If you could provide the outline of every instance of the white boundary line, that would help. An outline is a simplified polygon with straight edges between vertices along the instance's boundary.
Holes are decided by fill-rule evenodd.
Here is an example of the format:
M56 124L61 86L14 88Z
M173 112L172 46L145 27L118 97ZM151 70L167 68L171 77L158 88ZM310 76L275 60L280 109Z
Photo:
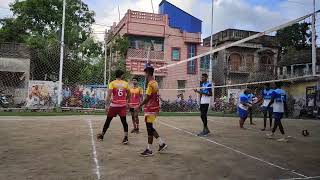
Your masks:
M193 136L199 137L199 138L207 141L230 150L245 156L250 158L264 163L269 165L280 169L285 171L289 171L294 174L304 178L309 178L309 177L302 174L298 173L293 170L288 169L275 164L269 162L259 158L245 153L233 148L217 142L213 140L209 139L205 137L200 137L193 133L168 124L161 121L159 121L159 123L177 130L184 132Z
M98 162L98 158L96 150L96 146L95 144L93 130L92 126L91 119L88 119L88 123L90 131L91 139L92 147L93 155L93 159L95 163L95 173L97 177L97 180L100 180L101 177L100 172L100 167Z
M320 176L314 176L312 177L300 178L296 178L282 179L279 180L302 180L311 179L315 179L319 178L320 180Z

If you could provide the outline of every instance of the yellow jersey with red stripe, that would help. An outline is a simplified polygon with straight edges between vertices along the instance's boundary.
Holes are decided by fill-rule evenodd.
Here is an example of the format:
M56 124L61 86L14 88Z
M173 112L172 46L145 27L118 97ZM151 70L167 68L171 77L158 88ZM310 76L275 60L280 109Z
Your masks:
M109 90L112 90L112 96L111 107L125 107L126 105L126 100L129 88L128 84L129 83L123 80L113 80L109 85Z
M158 83L154 80L150 80L152 81L149 81L146 92L146 95L150 96L150 100L147 103L144 108L145 115L153 115L158 114L160 110L159 96L159 92Z
M140 87L134 87L130 89L130 95L129 106L130 108L134 108L138 106L140 103L141 98L143 95L143 89Z

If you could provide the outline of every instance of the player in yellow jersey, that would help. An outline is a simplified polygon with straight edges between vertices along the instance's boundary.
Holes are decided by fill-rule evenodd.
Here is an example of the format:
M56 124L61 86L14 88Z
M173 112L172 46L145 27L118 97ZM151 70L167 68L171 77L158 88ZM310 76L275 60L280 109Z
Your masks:
M148 145L145 151L140 154L140 155L144 157L151 156L153 155L151 148L153 141L154 137L159 140L159 147L158 151L160 152L164 151L167 147L167 146L163 141L156 130L154 129L153 125L154 121L155 123L156 117L159 113L160 109L159 96L159 91L158 84L155 80L153 76L154 72L154 68L150 65L148 63L145 69L146 79L148 82L146 93L146 96L143 102L139 105L137 109L140 109L143 105L144 107L145 119L148 135Z
M130 88L130 95L129 106L132 117L133 129L131 132L132 133L139 133L139 121L138 112L136 109L142 101L143 99L143 90L142 88L138 86L138 79L135 77L133 77L131 83L132 81L133 86L134 87Z
M115 71L116 76L116 80L112 81L109 85L109 89L107 98L106 103L107 118L104 125L102 133L97 135L97 140L102 141L107 130L108 129L113 118L119 115L123 126L124 132L124 138L122 142L123 144L127 144L128 142L128 125L126 119L126 112L127 102L130 96L129 88L128 86L128 82L127 82L122 79L124 74L124 72L120 70Z

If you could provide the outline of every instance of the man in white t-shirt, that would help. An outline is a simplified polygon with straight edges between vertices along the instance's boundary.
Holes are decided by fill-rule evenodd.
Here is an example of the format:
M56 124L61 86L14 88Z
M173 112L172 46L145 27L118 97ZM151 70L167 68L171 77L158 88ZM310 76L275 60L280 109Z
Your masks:
M207 115L209 107L210 101L212 94L212 86L211 82L208 81L208 76L205 72L203 75L202 73L202 78L200 84L200 90L193 90L197 93L200 94L200 107L201 117L203 124L204 127L202 132L199 133L198 136L207 136L210 132L207 125Z
M279 126L280 131L283 137L277 140L281 142L286 142L288 141L286 137L285 138L285 134L283 126L281 120L283 117L283 115L286 115L288 118L288 113L287 106L286 101L287 103L287 97L286 93L282 88L281 90L282 83L280 82L276 82L275 85L276 85L276 89L272 92L271 96L271 100L268 105L267 107L270 108L272 104L273 106L274 126L272 130L272 133L266 135L270 138L274 138L274 134L278 127Z

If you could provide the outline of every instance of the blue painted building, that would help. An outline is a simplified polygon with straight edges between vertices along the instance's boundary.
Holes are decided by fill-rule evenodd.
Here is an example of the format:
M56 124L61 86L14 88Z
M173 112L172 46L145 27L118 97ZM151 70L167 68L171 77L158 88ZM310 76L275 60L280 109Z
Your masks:
M169 26L173 28L177 28L181 30L181 31L185 31L191 33L197 33L202 32L202 21L179 8L169 2L165 0L163 0L159 5L159 14L167 14L169 17Z

